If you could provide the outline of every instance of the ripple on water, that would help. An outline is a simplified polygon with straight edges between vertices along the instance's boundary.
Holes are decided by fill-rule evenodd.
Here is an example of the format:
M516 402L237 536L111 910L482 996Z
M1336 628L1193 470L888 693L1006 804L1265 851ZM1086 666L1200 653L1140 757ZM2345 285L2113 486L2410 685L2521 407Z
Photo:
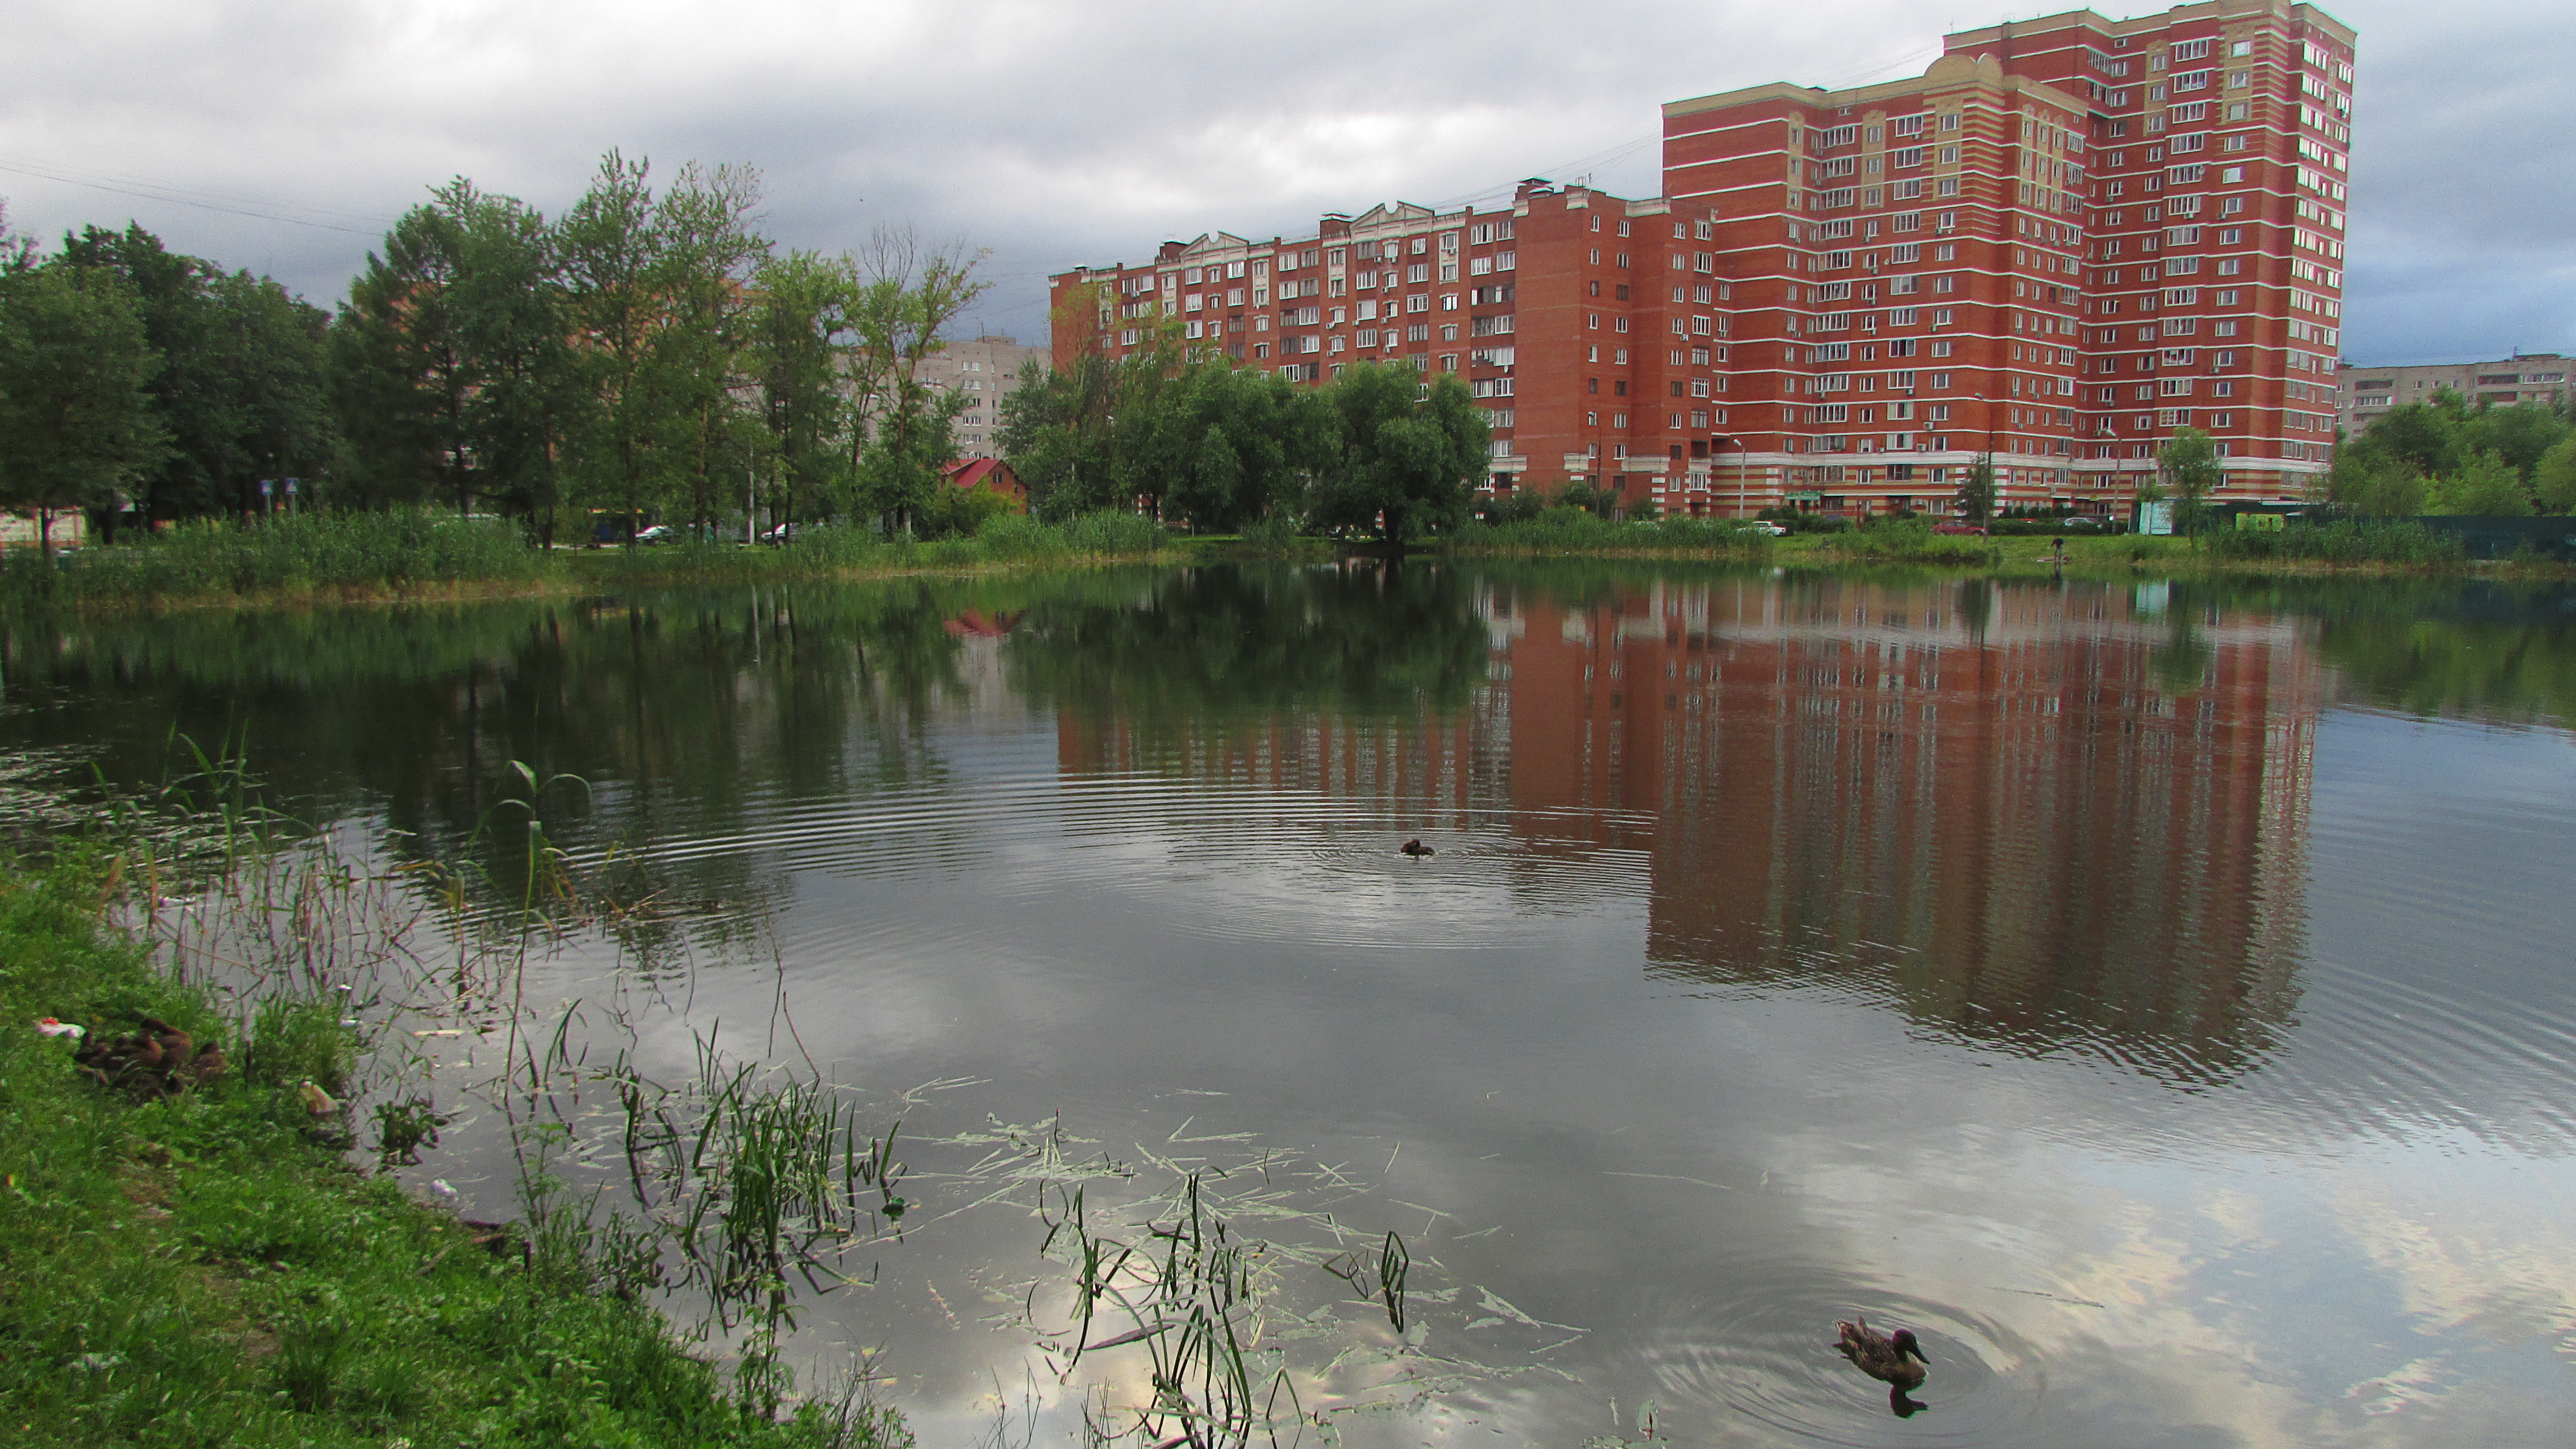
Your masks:
M1859 1283L1831 1283L1836 1275L1810 1264L1745 1265L1724 1287L1699 1296L1674 1286L1651 1290L1626 1326L1652 1375L1667 1421L1679 1427L1689 1409L1742 1414L1800 1441L1848 1445L1992 1444L2029 1419L2045 1393L2045 1376L2031 1347L1999 1321L1952 1306ZM1927 1410L1900 1421L1891 1411L1887 1389L1844 1360L1832 1345L1834 1321L1859 1316L1881 1331L1913 1328L1930 1362L1926 1385L1912 1397Z
M1435 800L1348 799L1141 774L989 779L831 801L775 802L753 828L662 840L633 858L662 867L748 852L772 855L793 871L870 880L942 877L969 882L984 901L1025 903L1105 893L1152 907L1158 930L1223 943L1291 940L1314 947L1385 950L1480 949L1521 940L1521 916L1596 912L1630 902L1646 888L1636 853L1597 843L1621 821L1597 812L1465 810ZM837 950L970 942L982 932L1019 929L1026 917L1010 912L950 913L906 925L872 914L843 913L797 934L799 944ZM1434 847L1433 857L1410 859L1396 845L1417 835Z

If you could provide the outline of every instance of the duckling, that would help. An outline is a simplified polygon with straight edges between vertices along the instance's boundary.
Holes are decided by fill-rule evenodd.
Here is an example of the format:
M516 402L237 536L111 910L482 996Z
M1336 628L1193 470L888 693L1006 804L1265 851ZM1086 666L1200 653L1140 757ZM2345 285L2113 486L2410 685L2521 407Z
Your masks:
M308 1078L300 1083L298 1092L309 1115L318 1120L335 1116L344 1109L345 1103L332 1098L329 1094Z
M1431 856L1436 853L1434 848L1427 846L1418 837L1407 841L1399 847L1401 853L1417 859Z
M208 1042L197 1049L186 1065L178 1069L173 1075L183 1075L194 1084L202 1085L221 1075L228 1067L225 1056L218 1043Z
M1837 1321L1838 1340L1835 1346L1849 1361L1867 1375L1890 1385L1892 1403L1906 1391L1920 1387L1926 1379L1928 1363L1912 1330L1900 1329L1890 1336L1868 1328L1864 1318L1857 1323Z
M155 1018L143 1017L140 1023L144 1033L150 1037L160 1049L162 1058L174 1067L193 1057L195 1046L189 1034Z

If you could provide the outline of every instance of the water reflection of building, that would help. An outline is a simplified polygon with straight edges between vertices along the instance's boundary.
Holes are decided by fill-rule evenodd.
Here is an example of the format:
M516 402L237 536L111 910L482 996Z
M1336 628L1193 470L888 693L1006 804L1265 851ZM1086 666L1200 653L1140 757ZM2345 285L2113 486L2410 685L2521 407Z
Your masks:
M1487 608L1519 621L1496 663L1507 666L1514 742L1511 802L1519 810L1603 807L1652 819L1652 969L1679 977L1746 983L1849 971L1902 996L1920 1013L1980 1034L2051 1039L2098 1032L2183 1074L2221 1068L2284 1016L2293 986L2317 680L2290 624L2173 619L2153 594L2110 588L1891 587L1859 580L1747 581L1634 592L1577 609L1494 594Z
M1505 823L1518 876L1606 848L1637 852L1649 874L1648 960L1654 973L1727 986L1825 979L1898 998L1917 1018L1999 1041L2097 1040L2149 1069L2189 1078L2228 1071L2285 1019L2294 988L2317 677L2298 632L2287 621L2180 619L2157 589L1747 579L1611 591L1569 605L1546 591L1489 587L1479 601L1492 642L1487 683L1466 711L1369 718L1314 708L1286 717L1172 719L1129 710L1061 712L1058 762L1068 770L1179 769L1198 777L1347 798L1415 801Z

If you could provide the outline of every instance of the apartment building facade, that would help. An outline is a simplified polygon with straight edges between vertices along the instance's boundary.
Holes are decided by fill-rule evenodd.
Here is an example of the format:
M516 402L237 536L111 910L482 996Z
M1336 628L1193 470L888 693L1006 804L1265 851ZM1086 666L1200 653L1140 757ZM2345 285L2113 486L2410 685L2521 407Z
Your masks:
M1978 458L1993 459L2000 504L2119 513L2178 427L2210 432L2226 455L2222 499L2298 498L2330 461L2353 34L2308 6L2281 0L2205 0L2145 19L2113 22L2088 10L1953 35L1922 77L1838 92L1773 83L1664 106L1663 197L1633 201L1584 188L1525 182L1508 209L1440 211L1402 204L1322 218L1313 236L1257 242L1220 232L1165 245L1151 263L1080 269L1054 277L1057 356L1134 351L1160 319L1180 321L1188 345L1311 382L1363 357L1463 375L1495 425L1494 491L1584 481L1669 513L1740 514L1785 504L1839 512L1942 511Z
M2226 497L2296 499L2330 463L2335 425L2335 362L2340 344L2355 33L2314 6L2285 0L2204 0L2138 19L2113 22L2087 9L1947 36L1944 47L2085 98L2093 131L2082 380L2084 442L2074 470L2095 490L2127 488L2174 426L2189 424L2215 436L2227 454Z
M1787 501L1847 512L1940 506L1957 486L1957 473L1991 452L2003 505L2039 505L2069 492L2077 442L2087 113L2082 98L2007 73L1992 60L1948 54L1915 79L1835 93L1777 83L1665 105L1665 186L1675 205L1714 210L1718 265L1735 299L1729 405L1709 443L1760 503Z
M2395 407L2431 401L2444 388L2460 395L2469 406L2565 405L2571 398L2569 359L2558 353L2535 353L2487 362L2370 367L2342 364L2339 373L2340 421L2347 435L2357 437Z
M920 363L918 376L922 382L962 395L967 405L954 422L954 435L961 458L998 458L999 405L1016 386L1021 365L1030 356L1047 356L1046 349L1022 345L1009 335L985 335L950 343Z
M1682 216L1661 200L1638 201L1535 179L1522 183L1509 206L1441 211L1399 201L1356 216L1324 215L1313 234L1256 241L1222 232L1164 244L1152 262L1080 269L1052 278L1059 363L1087 349L1121 358L1153 344L1154 329L1166 319L1179 321L1183 346L1307 382L1326 382L1356 360L1390 363L1462 378L1485 410L1495 440L1487 491L1557 490L1576 480L1644 497L1686 447L1679 431L1687 414L1704 430L1725 368L1716 274L1706 241L1714 216ZM1696 255L1681 239L1697 231Z

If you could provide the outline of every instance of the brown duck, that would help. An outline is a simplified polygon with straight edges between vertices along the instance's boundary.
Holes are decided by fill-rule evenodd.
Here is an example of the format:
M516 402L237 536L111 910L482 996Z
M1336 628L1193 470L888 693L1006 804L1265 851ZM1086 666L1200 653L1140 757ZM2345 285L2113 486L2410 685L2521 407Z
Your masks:
M225 1070L224 1055L214 1042L199 1047L186 1032L155 1018L143 1017L137 1033L111 1040L86 1044L75 1053L75 1060L85 1073L102 1086L127 1090L149 1100L208 1081Z
M1891 1386L1891 1403L1901 1400L1906 1391L1919 1388L1926 1379L1928 1363L1912 1330L1902 1328L1889 1335L1870 1329L1864 1319L1858 1322L1837 1321L1838 1340L1834 1347L1864 1373Z
M1410 857L1419 858L1429 857L1435 854L1434 848L1426 845L1417 837L1403 843L1399 848L1400 852Z

